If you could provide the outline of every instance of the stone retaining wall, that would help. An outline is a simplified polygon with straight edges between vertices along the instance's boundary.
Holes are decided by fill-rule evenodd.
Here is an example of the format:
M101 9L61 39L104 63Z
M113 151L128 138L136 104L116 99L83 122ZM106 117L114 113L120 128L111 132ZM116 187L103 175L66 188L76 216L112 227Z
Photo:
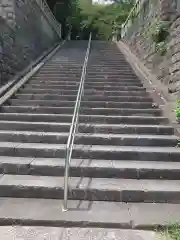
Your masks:
M132 33L125 37L124 40L129 46L132 51L140 60L144 62L145 66L151 70L156 75L158 80L163 82L167 86L169 93L175 95L178 99L180 96L180 0L150 0L152 1L146 0L150 3L146 5L148 6L147 13L144 17L140 16L140 21L133 24L130 31ZM147 30L153 20L154 19L159 19L165 21L170 21L171 23L169 30L170 34L166 41L167 43L167 50L166 54L162 56L156 49L156 44L149 38L147 34ZM154 1L157 3L151 3Z
M15 13L15 5L14 7L15 0L0 0L0 16L4 19L10 24L8 25L14 25Z

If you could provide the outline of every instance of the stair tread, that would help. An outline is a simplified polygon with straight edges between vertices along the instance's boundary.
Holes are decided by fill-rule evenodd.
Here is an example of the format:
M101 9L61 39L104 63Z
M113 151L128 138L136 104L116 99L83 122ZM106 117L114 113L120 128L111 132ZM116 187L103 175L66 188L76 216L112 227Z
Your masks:
M155 147L151 147L145 146L147 147L135 146L121 146L105 145L107 146L99 145L82 145L80 144L76 145L75 143L74 148L76 150L82 151L84 152L88 151L93 152L99 151L104 152L113 152L113 151L117 153L117 152L121 153L122 152L127 152L131 151L139 153L143 152L146 153L153 153L151 152L158 153L179 153L180 155L180 148L170 147L159 147L153 146ZM46 150L51 149L65 150L66 146L65 144L57 144L37 143L31 143L11 142L0 142L0 149L1 147L12 148L19 148L38 149L42 149Z
M135 169L139 170L143 169L149 170L147 169L162 170L180 170L180 162L165 162L145 161L141 161L133 160L129 161L123 160L104 160L92 159L91 161L87 159L73 159L72 157L71 163L71 167L94 168L113 169L117 169L121 170L126 169ZM65 159L63 158L45 158L23 157L16 157L0 156L0 164L11 164L24 165L35 166L56 167L63 167L64 169L65 163Z
M90 117L106 118L134 118L149 119L149 118L154 119L166 119L165 117L161 116L143 116L145 115L141 116L135 115L136 116L126 115L121 116L113 115L97 115L99 114L95 115L90 115L80 114L81 118L83 116L88 117L92 116ZM17 112L9 113L2 113L1 111L0 116L2 115L11 116L15 115L15 116L19 115L20 116L25 116L23 115L28 116L72 116L72 114L57 114L51 113L49 114L45 113L16 113Z
M112 128L125 127L144 128L148 127L149 128L172 128L172 126L167 124L168 125L148 125L144 124L139 125L127 124L107 124L101 123L103 124L93 123L88 124L84 123L79 123L79 126L88 126L103 127L107 127L111 126ZM19 124L19 123L27 125L28 124L32 125L41 124L47 125L60 126L58 125L66 126L66 125L70 126L71 124L72 123L60 122L44 122L40 121L36 122L35 121L31 122L27 121L12 121L4 120L6 121L0 120L0 124L3 123L10 123ZM1 112L0 114L1 116Z
M150 102L145 102L147 101L142 102L134 101L133 102L129 101L128 102L114 101L87 101L88 100L84 101L82 99L81 103L93 103L98 104L96 103L100 103L104 102L102 103L113 104L121 104L119 105L124 104L153 104ZM56 100L49 100L43 99L39 100L33 99L26 99L28 100L23 99L23 103L22 100L22 99L11 98L10 100L13 101L21 102L22 104L25 102L30 102L34 103L38 102L43 103L43 102L52 103L56 103L58 104ZM61 103L74 103L77 101L73 100L75 101L61 101ZM5 105L3 106L7 106L9 105Z
M175 147L178 137L173 134L173 128L168 125L168 119L160 114L162 109L152 107L153 100L122 54L117 54L117 49L115 43L113 48L99 44L95 50L92 42L92 49L88 64L87 75L84 87L85 94L82 98L82 103L79 120L79 132L73 148L71 163L69 182L70 189L68 197L72 199L81 199L81 201L69 201L68 204L73 211L62 212L62 202L64 186L64 175L66 148L73 114L73 105L76 99L87 42L83 43L84 52L77 47L73 52L74 44L70 45L72 49L62 49L60 53L40 70L24 87L11 98L7 105L2 105L0 115L0 136L2 140L0 147L0 224L18 220L24 224L28 224L78 225L82 227L83 223L93 226L128 227L133 228L140 227L144 228L158 224L166 224L170 219L179 221L180 199L180 148ZM79 68L78 72L71 69L74 64ZM77 60L82 64L76 64L77 53L81 53ZM155 202L168 202L168 204L154 203ZM46 200L37 198L51 198ZM2 198L6 196L15 198ZM141 218L143 212L145 217ZM100 66L98 70L96 64ZM98 107L99 99L101 103Z
M139 138L156 139L170 139L174 140L179 139L177 136L173 135L165 135L141 134L112 134L106 133L108 134L100 133L77 133L76 136L81 137L87 137L89 138L98 137L111 139L112 138L132 138L137 139L135 138L141 139ZM22 134L26 135L49 136L58 136L67 137L69 136L69 132L49 132L31 131L26 131L20 130L22 131L10 130L0 130L0 134L17 134L15 135Z
M96 110L124 110L128 109L126 110L139 111L145 112L152 111L156 111L158 112L162 110L155 108L145 108L147 109L135 108L123 107L119 108L115 107L117 108L106 107L108 108L104 107L83 107L85 106L81 107L81 109L87 110L85 109ZM30 108L34 109L38 108L45 109L74 109L74 106L70 107L64 106L66 107L60 106L43 106L31 105L33 106L26 105L28 106L24 105L23 106L21 105L12 106L6 105L4 105L0 108L4 109L9 108L27 108L32 109Z
M18 240L20 235L21 236L26 236L26 240L27 239L31 238L33 232L33 240L41 240L45 238L43 237L47 235L48 239L60 239L77 240L79 239L84 240L89 239L93 239L97 236L99 240L104 240L104 235L106 240L110 240L115 239L137 239L137 235L142 240L156 240L158 236L159 235L155 233L157 232L149 231L135 230L131 230L104 228L92 228L90 225L89 228L88 228L84 226L72 228L65 227L63 226L57 227L53 227L45 226L41 227L35 226L37 227L31 226L27 227L19 226L1 226L0 229L0 238L3 239L7 240L14 239Z
M158 225L168 225L169 222L179 222L180 218L179 212L180 210L180 204L152 203L125 203L101 202L95 201L91 202L87 201L71 200L68 201L69 211L65 212L63 211L62 200L45 199L11 198L0 198L0 223L8 222L10 226L16 221L27 226L31 225L52 226L63 226L65 225L71 227L80 226L78 227L86 226L94 227L133 228L154 228ZM143 212L143 218L141 217Z
M76 177L69 177L69 184L72 190L82 189L86 190L103 191L103 190L120 192L125 191L129 191L158 192L180 192L180 180L170 180L148 179L126 179L104 178L98 178ZM17 175L5 174L0 176L0 187L5 186L23 187L24 188L28 187L43 188L41 187L50 189L53 188L60 189L64 189L64 177L58 176L46 176L24 175Z

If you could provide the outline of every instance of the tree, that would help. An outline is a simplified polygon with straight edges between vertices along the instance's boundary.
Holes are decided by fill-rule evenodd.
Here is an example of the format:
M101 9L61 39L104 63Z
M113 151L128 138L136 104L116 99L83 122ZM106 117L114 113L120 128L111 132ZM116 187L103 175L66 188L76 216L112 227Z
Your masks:
M80 6L82 18L82 23L83 27L87 29L87 28L94 33L93 36L94 37L98 39L102 39L107 40L112 38L113 33L113 29L116 23L116 27L121 25L126 19L133 5L131 0L122 1L119 3L113 3L108 5L100 4L94 4L90 6L87 7L87 6L84 0L80 0Z
M91 33L92 31L94 39L102 39L107 40L112 38L114 25L120 26L126 19L132 7L135 0L112 0L113 3L108 5L102 4L92 4L92 0L48 0L49 4L55 15L58 21L62 24L63 36L66 36L70 27L72 30L72 37L74 40L78 34L81 39L88 39L90 31Z
M69 31L69 25L70 19L75 8L74 5L76 5L77 0L47 0L47 2L49 6L54 14L56 18L62 25L62 35L64 39L67 35Z

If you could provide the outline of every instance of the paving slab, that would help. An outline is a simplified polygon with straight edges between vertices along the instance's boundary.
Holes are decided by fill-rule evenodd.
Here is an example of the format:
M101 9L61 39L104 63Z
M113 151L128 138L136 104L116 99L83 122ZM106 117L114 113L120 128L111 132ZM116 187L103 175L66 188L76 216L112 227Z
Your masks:
M68 200L68 211L63 211L63 200L43 199L13 198L0 198L0 225L5 225L40 226L63 227L79 227L83 228L90 227L102 228L135 229L154 229L158 226L167 226L169 222L176 222L180 220L180 204L150 203L126 203L95 201L88 201L74 200L76 201Z
M69 180L69 186L70 190L68 195L70 199L97 201L135 202L177 203L180 203L180 180L159 180L149 179L151 180L143 179L138 180L136 179L123 179L101 178L72 177L71 177ZM12 175L4 174L0 179L0 196L3 197L49 198L58 199L62 199L64 190L64 177L41 176L25 175Z
M152 231L129 230L112 229L96 228L97 229L91 228L61 228L45 227L13 226L9 227L0 227L0 238L4 240L14 240L12 239L19 240L155 240L160 239L160 236L156 233Z

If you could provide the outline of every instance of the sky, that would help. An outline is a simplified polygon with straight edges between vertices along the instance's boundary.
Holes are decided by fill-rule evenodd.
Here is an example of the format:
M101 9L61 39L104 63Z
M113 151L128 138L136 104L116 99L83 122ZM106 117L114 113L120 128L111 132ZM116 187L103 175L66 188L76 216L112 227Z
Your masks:
M97 2L101 4L105 3L105 1L103 0L93 0L93 2ZM112 2L110 0L106 2L107 4Z

